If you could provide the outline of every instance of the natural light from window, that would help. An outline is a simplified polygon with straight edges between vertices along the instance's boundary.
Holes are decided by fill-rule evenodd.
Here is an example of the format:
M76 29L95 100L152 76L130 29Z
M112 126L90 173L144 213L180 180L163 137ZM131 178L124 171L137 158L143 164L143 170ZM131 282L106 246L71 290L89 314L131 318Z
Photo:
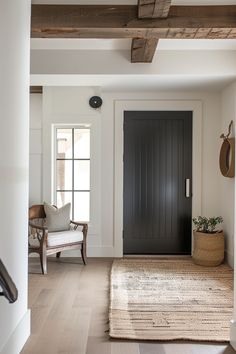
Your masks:
M56 140L57 144L56 151L56 196L57 206L60 207L69 202L72 204L71 216L74 220L81 221L89 221L90 217L90 128L56 128Z

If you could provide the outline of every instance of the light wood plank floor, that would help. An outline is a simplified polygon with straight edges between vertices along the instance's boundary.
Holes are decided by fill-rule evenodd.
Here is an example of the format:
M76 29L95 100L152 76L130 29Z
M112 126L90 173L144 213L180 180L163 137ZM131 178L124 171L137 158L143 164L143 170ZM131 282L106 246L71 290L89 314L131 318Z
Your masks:
M31 257L29 268L29 305L31 309L32 323L31 335L21 354L231 354L235 352L230 345L220 344L194 343L186 342L176 343L140 342L109 339L108 332L109 277L112 259L88 259L88 266L83 266L79 259L66 258L58 260L52 258L48 263L48 275L44 276L40 274L39 260Z

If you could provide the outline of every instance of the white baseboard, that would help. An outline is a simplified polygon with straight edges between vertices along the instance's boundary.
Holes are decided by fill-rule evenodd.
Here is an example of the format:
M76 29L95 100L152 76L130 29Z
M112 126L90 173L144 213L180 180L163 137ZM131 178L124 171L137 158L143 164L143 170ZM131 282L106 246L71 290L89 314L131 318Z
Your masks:
M114 252L114 248L111 246L91 246L90 248L89 246L87 251L88 257L113 257Z
M114 248L111 246L88 246L87 249L87 256L90 257L113 257ZM80 257L81 253L80 250L72 250L70 251L66 251L62 252L62 257Z
M113 246L88 246L87 249L87 256L90 257L114 257L114 250ZM81 254L80 250L73 250L69 251L63 251L61 256L64 257L80 257L81 255ZM33 253L34 254L30 254L29 258L39 257L38 255ZM49 257L56 257L56 255L53 255Z
M236 350L236 321L232 320L231 319L230 326L230 343L232 347Z
M20 322L17 326L5 345L2 351L1 350L1 354L19 354L21 351L27 340L30 335L30 310L28 309L27 311Z

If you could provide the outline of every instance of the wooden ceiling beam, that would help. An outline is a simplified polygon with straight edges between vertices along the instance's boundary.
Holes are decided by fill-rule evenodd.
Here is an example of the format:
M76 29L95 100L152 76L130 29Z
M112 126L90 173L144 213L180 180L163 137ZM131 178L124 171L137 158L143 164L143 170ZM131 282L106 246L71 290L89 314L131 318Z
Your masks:
M132 62L151 62L159 39L164 38L193 39L201 39L236 38L236 5L206 6L171 6L171 0L139 0L139 7L131 5L47 5L32 5L31 26L31 37L37 38L132 38L131 59ZM136 17L138 12L142 18Z
M155 53L158 42L158 40L156 39L144 39L136 38L132 40L131 55L131 62L134 63L148 63L152 62L153 57Z
M162 38L236 38L236 5L214 6L171 6L168 18L164 19L153 18L151 19L138 19L137 14L137 6L129 5L89 5L32 5L32 13L31 36L34 38L143 38L148 39L153 38L157 39Z
M30 86L30 94L42 94L43 90L42 86Z
M141 18L165 18L168 16L171 4L171 0L139 0L138 5L138 17Z

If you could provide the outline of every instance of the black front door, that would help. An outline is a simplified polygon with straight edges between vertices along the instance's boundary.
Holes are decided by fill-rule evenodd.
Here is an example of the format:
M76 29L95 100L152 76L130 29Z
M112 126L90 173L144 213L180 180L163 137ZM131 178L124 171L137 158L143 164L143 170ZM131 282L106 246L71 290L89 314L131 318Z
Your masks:
M192 201L191 194L192 172L192 112L186 111L126 111L124 115L124 201L123 209L124 239L124 254L191 254L191 214Z

